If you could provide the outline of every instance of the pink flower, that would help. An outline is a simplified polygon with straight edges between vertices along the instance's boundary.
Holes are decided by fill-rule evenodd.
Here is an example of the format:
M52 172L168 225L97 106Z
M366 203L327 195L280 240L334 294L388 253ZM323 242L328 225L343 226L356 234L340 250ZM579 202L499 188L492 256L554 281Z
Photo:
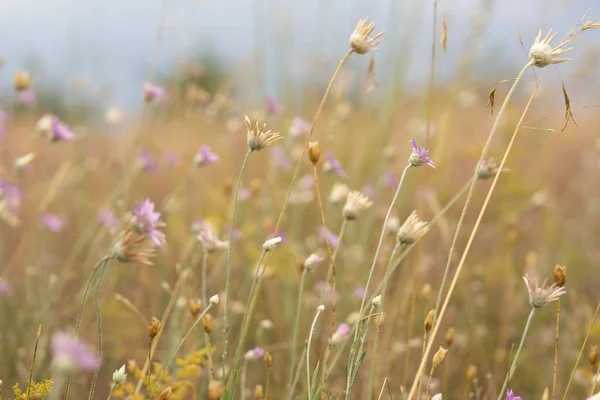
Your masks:
M143 84L143 89L144 97L147 102L160 102L167 99L167 93L165 89L147 82Z
M332 232L328 229L323 229L322 225L320 228L319 226L319 236L323 242L324 241L327 240L329 243L331 247L335 248L338 246L339 242L339 237Z
M108 208L103 208L98 211L97 217L99 222L110 231L114 231L117 227L119 222L112 211Z
M167 225L159 219L161 215L159 212L155 212L155 205L147 198L138 203L133 210L134 221L138 229L148 237L156 246L161 247L166 241L164 233L160 229Z
M424 145L418 146L414 138L410 142L412 146L413 150L409 158L409 162L413 167L418 167L424 164L428 165L435 169L436 168L433 162L429 156L429 151Z
M283 111L284 107L278 102L276 98L272 96L268 96L265 100L265 104L269 113L273 114L277 114Z
M49 230L53 232L59 232L63 230L65 226L65 222L59 217L56 215L48 213L47 213L42 216L42 222L45 227Z
M512 389L508 389L506 396L506 400L522 400L521 397L514 395Z
M55 332L52 337L53 362L54 366L62 370L73 371L92 371L100 361L95 353L84 343L79 339L72 335L64 332Z
M37 97L33 89L27 89L25 90L19 91L18 96L18 100L23 106L27 107L31 107L35 106L37 101Z
M208 145L202 145L199 149L195 155L193 160L197 167L210 165L218 162L220 159L218 155L214 153Z
M341 178L345 178L346 177L346 173L345 172L341 166L340 162L336 159L331 151L328 151L326 155L326 160L323 166L323 169L327 172L331 171L333 172Z
M140 167L148 172L152 172L156 171L158 165L148 150L142 149L138 151L138 164Z
M310 132L311 124L307 121L299 117L295 117L291 122L289 129L289 134L293 137L297 137L305 135Z
M76 138L75 134L73 133L67 125L62 122L55 116L52 120L50 136L49 137L50 141L54 142L63 141L70 141Z

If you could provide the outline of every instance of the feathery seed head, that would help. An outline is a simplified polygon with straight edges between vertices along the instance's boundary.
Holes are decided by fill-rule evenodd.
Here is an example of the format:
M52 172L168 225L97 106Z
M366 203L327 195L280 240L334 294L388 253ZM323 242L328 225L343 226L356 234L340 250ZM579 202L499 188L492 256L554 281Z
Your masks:
M384 39L385 32L378 33L374 36L370 36L376 27L374 22L368 23L368 18L358 20L354 30L351 35L349 40L351 48L356 54L365 54L375 49Z
M397 235L397 241L402 244L407 245L413 244L417 241L427 233L429 229L428 223L420 220L416 212L417 211L413 211L407 219L399 229Z
M258 121L255 121L254 127L252 122L248 116L245 116L245 122L247 129L247 141L250 151L259 151L270 145L276 141L282 138L278 132L272 132L271 130L267 130L265 122L261 127Z
M366 195L358 191L353 191L348 194L345 205L342 212L344 217L348 220L353 220L357 219L361 212L369 208L373 204Z
M528 291L530 305L535 308L540 308L551 302L558 300L567 291L563 288L554 283L548 287L545 280L540 287L538 284L537 279L525 275L523 278L526 284Z
M533 44L530 49L529 56L530 63L539 68L543 68L549 65L556 64L569 61L571 59L565 58L556 58L560 55L572 49L572 47L568 48L563 48L571 40L563 40L558 46L552 47L551 43L557 34L550 30L546 36L542 39L542 31L540 30L537 35Z

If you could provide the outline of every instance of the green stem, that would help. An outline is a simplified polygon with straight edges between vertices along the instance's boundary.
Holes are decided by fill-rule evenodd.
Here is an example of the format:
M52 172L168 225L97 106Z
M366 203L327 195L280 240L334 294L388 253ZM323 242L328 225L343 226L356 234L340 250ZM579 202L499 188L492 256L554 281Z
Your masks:
M289 373L288 390L291 390L294 374L294 369L296 358L296 351L301 311L303 292L306 274L307 270L303 269L300 280L299 287L296 312L294 322L292 341L291 354L291 359Z
M93 376L90 390L88 400L93 400L93 397L102 360L103 352L103 344L102 325L101 312L99 302L99 294L104 275L106 271L106 264L100 269L94 293L94 305L96 316L97 328L98 350L98 358L94 372Z
M111 386L107 399L108 400L110 400L112 396L114 389L116 385L113 383Z
M203 250L202 258L201 275L202 282L201 287L201 297L202 303L203 305L207 304L208 300L207 293L207 268L208 252L205 250Z
M497 400L502 400L504 394L507 388L509 382L516 368L516 366L519 356L524 344L526 336L528 332L533 316L535 312L536 308L532 308L527 320L521 339L520 343L517 350L514 358L511 364L498 397Z
M312 340L313 333L319 316L324 309L323 305L317 308L317 312L313 320L309 334L307 342L306 358L307 378L308 400L311 400L312 392L311 382L310 374L311 376L310 365L310 351Z
M229 245L227 251L226 271L225 290L223 325L223 338L222 361L222 375L225 376L225 370L227 354L227 348L228 344L227 337L229 327L228 318L229 293L230 289L231 261L231 253L233 245L235 222L235 218L237 210L237 204L243 173L249 158L253 151L249 149L246 154L243 161L237 182L233 202L233 206L229 239Z

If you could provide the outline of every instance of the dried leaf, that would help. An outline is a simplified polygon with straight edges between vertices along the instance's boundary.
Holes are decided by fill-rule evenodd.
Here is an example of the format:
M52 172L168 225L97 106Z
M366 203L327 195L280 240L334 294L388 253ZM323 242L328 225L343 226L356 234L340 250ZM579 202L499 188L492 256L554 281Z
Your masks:
M443 16L442 19L441 28L441 30L440 41L445 52L447 48L447 31L446 16Z
M368 68L368 70L366 79L365 92L368 93L372 92L374 90L379 87L375 74L375 61L373 56L371 56Z
M489 94L487 106L491 108L490 109L492 116L494 115L494 111L495 97L496 88L494 88Z
M570 98L568 94L565 86L563 81L562 86L562 88L564 97L565 105L565 123L562 129L562 131L564 131L569 123L574 123L577 127L578 125L574 117L574 115L571 107Z

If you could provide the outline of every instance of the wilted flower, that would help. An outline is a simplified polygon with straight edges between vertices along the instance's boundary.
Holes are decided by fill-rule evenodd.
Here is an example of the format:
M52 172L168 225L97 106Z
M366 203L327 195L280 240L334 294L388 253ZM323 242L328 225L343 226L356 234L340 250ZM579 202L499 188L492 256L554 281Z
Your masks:
M349 186L344 183L337 182L334 183L330 193L329 200L332 204L339 204L345 201L349 193Z
M290 136L297 137L308 134L310 132L311 124L307 121L299 117L295 117L290 123L289 132Z
M255 122L255 126L253 126L251 121L249 117L245 115L245 122L247 129L247 141L250 151L259 151L270 145L281 138L280 134L266 129L266 123L261 127L258 121Z
M283 111L284 108L275 97L271 96L269 96L265 98L265 104L269 113L272 114L277 114Z
M282 241L282 237L275 237L264 242L263 247L264 252L269 252L274 250L280 245Z
M563 48L564 45L570 42L570 40L564 40L557 46L552 49L551 44L556 35L556 31L553 35L551 29L543 39L541 39L542 31L540 30L537 35L533 44L530 49L529 55L529 59L532 64L537 67L542 68L552 64L557 64L571 60L567 58L556 58L563 53L572 49L572 47L568 48Z
M159 212L155 212L155 205L147 198L137 204L132 211L133 215L133 221L135 228L148 237L156 246L161 247L166 242L164 233L160 229L167 225L159 219L161 215Z
M53 366L64 373L78 371L93 371L99 361L96 354L84 343L79 339L72 335L64 332L57 332L52 335Z
M409 245L414 243L426 234L429 229L427 222L424 222L419 219L416 211L413 211L404 223L399 229L397 235L397 241L402 244Z
M317 254L315 253L311 253L304 261L303 266L307 271L311 271L315 269L318 265L319 263L323 261L323 258Z
M350 37L350 45L353 51L359 54L364 54L371 51L384 40L384 36L385 32L381 32L372 37L370 36L375 28L375 23L371 22L367 26L368 18L365 18L358 21L353 32Z
M143 89L144 99L148 102L158 102L167 99L167 93L165 89L147 82L143 84Z
M48 213L45 213L42 217L42 222L45 227L49 230L53 232L58 232L63 230L65 226L65 222L59 217L56 215Z
M244 358L245 360L249 361L256 360L262 358L265 354L265 353L264 349L260 347L257 347L245 353Z
M137 164L138 167L148 172L154 172L157 168L158 165L148 150L144 149L140 149L138 153Z
M521 397L517 396L513 393L512 389L508 389L506 395L506 400L521 400Z
M424 145L418 146L415 139L411 139L410 143L411 143L413 150L409 158L409 163L414 167L418 167L424 164L428 165L435 169L435 166L433 162L429 157L429 151Z
M321 226L318 231L320 239L324 241L328 241L330 245L334 248L338 246L339 242L339 237L328 229L325 229Z
M346 178L347 175L341 166L340 162L336 159L331 151L328 151L326 155L326 160L323 165L323 170L326 172L333 172L341 178Z
M343 323L339 325L334 333L331 338L331 343L335 345L343 342L348 338L350 331L350 326L344 323Z
M204 246L204 250L208 253L212 253L219 250L226 250L229 246L229 241L222 241L217 239L215 230L211 224L207 222L204 222L198 233L197 238Z
M194 156L193 161L196 166L199 167L213 164L219 161L219 156L212 152L211 148L207 145L202 145L199 149Z
M528 291L530 305L535 308L540 308L551 302L558 300L560 296L566 293L566 289L559 287L554 283L548 287L546 285L546 280L544 280L543 285L539 286L536 278L532 278L526 275L523 278L526 284Z
M369 198L362 193L358 191L353 191L348 194L347 198L346 203L343 209L343 216L348 220L353 220L357 219L361 212L369 208L373 203L369 199Z
M112 380L115 385L123 384L126 380L127 376L126 371L126 365L124 364L123 366L116 370L115 371L112 376Z
M110 231L114 231L117 227L119 223L119 221L115 216L111 209L107 208L103 208L98 211L97 217L99 222Z

